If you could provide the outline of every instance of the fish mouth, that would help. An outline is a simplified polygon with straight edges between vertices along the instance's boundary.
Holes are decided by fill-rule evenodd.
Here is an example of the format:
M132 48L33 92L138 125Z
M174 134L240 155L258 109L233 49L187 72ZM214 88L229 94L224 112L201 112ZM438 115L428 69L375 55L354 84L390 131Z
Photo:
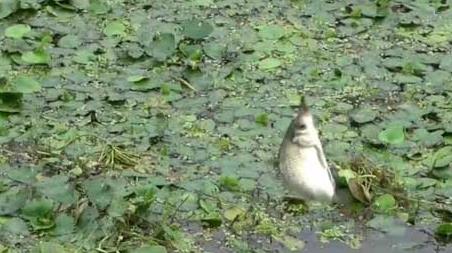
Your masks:
M294 133L294 137L300 137L306 135L306 133L304 131L300 130L295 130Z

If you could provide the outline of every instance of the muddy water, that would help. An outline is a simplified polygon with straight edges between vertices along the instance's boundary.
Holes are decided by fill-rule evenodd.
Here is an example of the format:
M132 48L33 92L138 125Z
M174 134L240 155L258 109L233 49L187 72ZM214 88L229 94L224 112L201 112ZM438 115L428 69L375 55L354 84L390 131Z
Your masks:
M344 243L335 241L328 243L321 243L318 239L318 235L313 232L305 232L300 235L306 242L306 246L302 252L317 253L350 253L354 252L377 253L399 253L404 252L427 253L452 253L452 245L439 245L426 229L407 227L405 234L402 236L397 236L389 235L376 231L367 231L366 237L362 242L362 246L358 249L354 250Z

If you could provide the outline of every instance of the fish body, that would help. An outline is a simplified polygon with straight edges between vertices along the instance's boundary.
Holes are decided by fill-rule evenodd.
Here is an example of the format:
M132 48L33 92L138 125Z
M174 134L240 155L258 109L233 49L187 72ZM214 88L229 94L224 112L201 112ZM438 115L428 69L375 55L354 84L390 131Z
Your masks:
M312 200L322 202L331 202L335 194L335 182L327 163L319 137L317 129L315 127L313 118L303 99L301 105L297 114L291 123L285 135L279 151L279 167L285 183L288 189L294 194L304 200Z

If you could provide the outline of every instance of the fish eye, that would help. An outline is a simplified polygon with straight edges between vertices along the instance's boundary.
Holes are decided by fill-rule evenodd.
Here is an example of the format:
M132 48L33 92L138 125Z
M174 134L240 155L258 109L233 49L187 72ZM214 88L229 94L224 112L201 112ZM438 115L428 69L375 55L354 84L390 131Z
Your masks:
M307 126L305 125L307 124L302 123L301 122L298 126L299 129L304 130L305 130Z

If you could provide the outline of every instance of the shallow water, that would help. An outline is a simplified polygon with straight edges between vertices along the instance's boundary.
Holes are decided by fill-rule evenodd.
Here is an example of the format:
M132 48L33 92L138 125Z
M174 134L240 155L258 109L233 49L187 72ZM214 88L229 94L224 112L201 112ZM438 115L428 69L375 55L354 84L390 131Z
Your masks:
M317 253L346 253L355 252L378 253L382 252L387 253L413 252L420 253L448 253L452 252L452 245L439 245L431 235L419 228L407 227L404 235L400 236L388 235L384 233L377 231L368 230L366 237L362 242L360 249L352 249L344 243L335 241L328 243L321 243L318 239L318 235L313 232L308 231L303 233L300 235L306 242L306 246L302 252Z

